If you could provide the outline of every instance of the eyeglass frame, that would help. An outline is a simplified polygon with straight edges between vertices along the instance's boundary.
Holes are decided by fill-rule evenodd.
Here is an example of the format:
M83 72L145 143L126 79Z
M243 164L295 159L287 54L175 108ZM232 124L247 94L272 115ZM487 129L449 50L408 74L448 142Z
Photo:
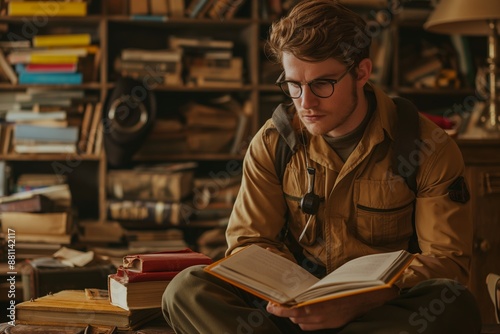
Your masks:
M354 66L353 64L348 67L346 71L337 79L330 79L324 78L314 79L308 82L303 83L301 82L290 80L279 80L285 75L285 71L282 72L276 81L274 85L278 86L285 95L293 99L297 99L301 97L303 92L303 88L302 87L304 84L309 86L309 88L314 95L320 98L328 98L332 96L335 90L335 85L349 73ZM314 83L319 81L328 82L332 88L332 92L327 96L320 96L315 93L311 86ZM292 83L297 85L300 89L300 93L297 97L293 97L286 92L281 86L286 83Z

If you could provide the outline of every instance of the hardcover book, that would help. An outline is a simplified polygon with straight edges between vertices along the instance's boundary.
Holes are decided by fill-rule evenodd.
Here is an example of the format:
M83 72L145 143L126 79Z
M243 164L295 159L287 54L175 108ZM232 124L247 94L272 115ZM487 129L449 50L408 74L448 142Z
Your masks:
M37 141L53 142L76 143L78 139L79 128L75 126L70 126L63 128L55 128L32 125L20 124L16 124L14 134L14 141L30 140Z
M39 16L46 17L47 15L54 16L85 16L87 13L87 2L58 2L56 6L53 1L28 1L24 2L20 1L10 1L8 4L8 16Z
M170 281L176 274L172 273L169 278L163 279L130 282L128 279L121 277L117 274L108 275L108 286L109 296L111 304L118 306L126 310L160 308L163 294Z
M91 35L87 33L83 33L81 34L61 34L41 35L37 35L32 38L33 47L53 47L70 46L74 46L91 45Z
M27 198L23 198L9 202L0 203L0 213L9 212L49 212L54 208L54 203L47 197L41 194L36 194L31 197Z
M165 272L180 271L193 265L208 264L212 263L212 259L202 253L195 252L188 248L178 251L158 252L159 253L128 255L123 258L123 267L129 271L146 272Z
M121 329L126 330L136 328L143 324L160 316L161 312L159 308L129 311L111 304L108 300L98 299L91 299L87 297L84 290L64 290L57 293L38 298L33 301L27 301L16 305L16 323L22 324L41 325L60 325L85 326L90 325L115 326Z
M176 203L147 201L115 200L111 199L107 201L107 208L108 218L112 220L117 220L126 223L137 223L136 225L144 227L148 226L153 227L173 225L182 225L188 217L188 209L184 208L182 203Z
M19 75L19 84L80 84L83 82L83 78L82 73L74 72L76 73L37 73L21 72Z
M2 212L2 229L3 233L7 233L8 229L12 229L16 231L16 233L21 234L25 233L28 234L53 235L67 235L70 231L71 216L66 212L39 213L19 212Z
M319 279L297 264L283 257L256 245L252 245L230 256L205 267L205 271L257 296L264 299L278 304L290 306L301 306L347 296L391 287L396 280L411 262L415 256L404 250L393 252L367 255L351 260L338 268L323 278Z

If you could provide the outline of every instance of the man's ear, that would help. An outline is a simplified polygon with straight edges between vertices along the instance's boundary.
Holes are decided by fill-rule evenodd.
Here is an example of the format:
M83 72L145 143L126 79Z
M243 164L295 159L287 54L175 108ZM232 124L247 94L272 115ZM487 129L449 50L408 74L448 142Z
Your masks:
M358 66L357 77L357 82L358 86L363 87L365 84L369 79L371 75L372 69L372 61L368 58L364 58L366 59L361 60Z

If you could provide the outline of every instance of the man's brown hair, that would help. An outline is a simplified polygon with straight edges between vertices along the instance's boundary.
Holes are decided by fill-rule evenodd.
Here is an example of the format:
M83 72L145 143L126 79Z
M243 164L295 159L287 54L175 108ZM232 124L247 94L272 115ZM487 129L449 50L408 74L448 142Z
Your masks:
M277 62L282 63L282 55L285 51L302 60L317 62L333 58L348 66L354 65L355 69L361 60L369 57L369 51L372 37L366 32L366 22L356 13L333 0L306 0L299 3L285 16L272 24L267 45L269 55Z

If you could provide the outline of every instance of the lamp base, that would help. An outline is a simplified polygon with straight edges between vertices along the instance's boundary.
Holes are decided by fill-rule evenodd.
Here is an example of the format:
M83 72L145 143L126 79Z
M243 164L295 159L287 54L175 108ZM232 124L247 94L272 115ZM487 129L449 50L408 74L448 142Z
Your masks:
M500 116L498 112L500 109L500 105L499 101L491 102L491 101L486 103L481 113L480 117L478 121L478 126L479 126L488 132L497 133L500 137Z

